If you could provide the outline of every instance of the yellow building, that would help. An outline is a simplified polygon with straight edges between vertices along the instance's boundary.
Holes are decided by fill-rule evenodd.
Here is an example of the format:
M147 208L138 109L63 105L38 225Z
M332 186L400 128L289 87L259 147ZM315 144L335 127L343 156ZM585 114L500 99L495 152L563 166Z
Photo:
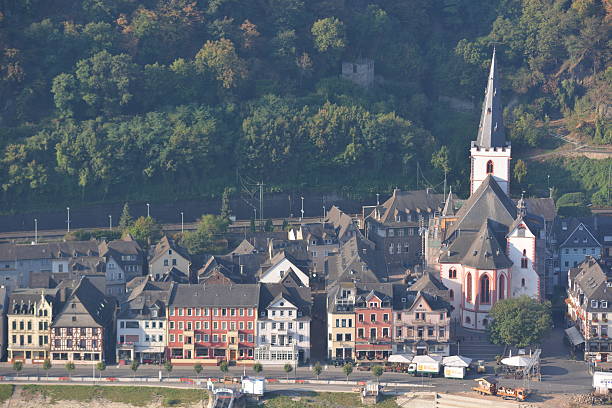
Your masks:
M17 289L10 295L7 312L8 322L8 362L20 361L27 363L42 363L49 354L50 325L52 321L54 308L57 303L58 289Z
M349 283L340 283L332 288L328 294L327 302L328 318L328 358L333 359L354 359L355 339L355 316L354 307L356 292L355 284Z

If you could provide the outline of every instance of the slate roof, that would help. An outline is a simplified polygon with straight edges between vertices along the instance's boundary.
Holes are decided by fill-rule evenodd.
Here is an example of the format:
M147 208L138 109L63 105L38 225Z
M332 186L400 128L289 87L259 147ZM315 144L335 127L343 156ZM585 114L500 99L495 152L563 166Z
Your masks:
M314 241L316 245L321 245L325 244L325 240L330 240L334 243L337 243L338 240L335 229L333 225L329 223L310 223L306 224L302 224L300 227L302 234L303 239L310 245Z
M425 271L423 275L414 283L410 286L410 290L415 291L419 291L431 293L435 294L444 291L448 291L448 289L436 275L431 271Z
M381 217L373 217L379 222L383 224L393 223L394 224L417 225L415 221L410 220L409 215L423 213L431 213L442 210L445 197L441 194L432 193L428 190L402 191L395 189L391 197L380 206L378 207L378 211ZM402 223L395 222L397 213L402 216ZM370 215L375 215L375 211Z
M336 235L339 240L342 241L349 238L349 235L359 230L355 226L351 217L343 212L336 206L332 206L327 213L326 218L326 222L331 223L335 230Z
M260 311L265 309L282 297L283 298L297 307L298 311L302 312L302 317L308 317L311 315L312 301L310 288L306 287L300 287L284 285L285 284L261 284L260 292L259 305Z
M0 261L30 260L39 259L55 259L76 256L98 256L98 242L93 241L71 241L52 243L46 243L31 245L5 243L0 245Z
M494 49L491 62L486 91L484 100L482 110L477 139L474 143L477 147L488 148L505 147L507 144L504 133L503 116L501 97L501 88L499 78L497 71L496 54Z
M203 267L198 270L198 279L200 282L204 280L214 272L219 272L235 283L256 283L256 277L262 265L268 263L268 254L265 252L256 252L258 253L240 254L231 254L219 256L211 256Z
M444 204L444 207L442 212L442 216L445 217L451 217L455 215L456 213L456 207L454 197L452 191L452 186L449 190L449 193Z
M393 310L408 310L414 307L417 302L422 296L434 311L446 310L447 311L451 310L451 305L443 297L428 293L423 291L415 290L408 285L396 284L393 287Z
M33 314L34 312L33 308L35 303L39 303L42 296L49 303L53 305L53 309L56 310L60 301L57 297L59 291L57 288L51 289L38 288L34 289L26 288L28 289L15 289L9 296L9 302L6 314Z
M107 297L92 284L87 277L82 277L77 286L65 303L61 311L54 320L51 327L105 327L112 322L115 311L116 302L111 297ZM77 307L71 308L73 303L77 304Z
M569 291L576 291L585 295L585 301L582 307L589 312L612 312L612 271L600 261L588 255L583 262L577 268L573 268L569 270L570 280L574 283ZM609 302L607 308L602 308L599 302L602 300ZM598 300L598 308L591 307L591 300Z
M165 309L171 294L174 282L153 282L150 277L145 277L139 285L133 289L125 303L121 305L121 311L117 317L120 318L149 318L151 315L151 310L155 307L158 311L158 318L165 317Z
M171 238L166 235L164 235L155 246L149 263L153 263L162 256L166 254L169 249L171 249L178 254L187 260L191 259L190 255L186 249L180 246Z
M589 216L587 217L573 217L561 218L554 224L553 229L557 244L561 247L597 247L601 246L606 229L610 235L610 233L605 222L606 219L612 219L612 217ZM600 224L603 219L604 221L603 225Z
M373 244L369 241L354 236L341 246L338 254L329 257L327 262L328 268L327 280L330 282L350 282L373 283L381 282L387 279L386 267L376 255Z
M259 285L253 284L217 285L195 284L177 284L174 288L169 304L172 307L257 307L259 304Z
M546 197L548 198L525 198L527 212L541 217L547 222L552 222L556 218L557 212L555 204L554 199Z

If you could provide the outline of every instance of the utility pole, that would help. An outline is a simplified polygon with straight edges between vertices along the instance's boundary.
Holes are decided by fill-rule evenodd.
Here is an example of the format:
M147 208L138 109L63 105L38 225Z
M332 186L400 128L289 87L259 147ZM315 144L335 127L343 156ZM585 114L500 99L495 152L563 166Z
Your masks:
M180 214L181 216L181 234L185 233L184 232L184 214L181 210Z
M34 243L37 244L38 242L38 221L35 217L34 221L35 227L35 238Z
M260 192L260 219L262 226L263 224L263 187L264 185L262 180L259 184Z
M444 173L444 196L443 194L444 200L446 200L446 196L447 182L447 171L445 168Z
M67 233L70 233L70 207L65 208L67 209Z
M305 197L301 196L301 214L300 221L301 223L304 216L304 198Z

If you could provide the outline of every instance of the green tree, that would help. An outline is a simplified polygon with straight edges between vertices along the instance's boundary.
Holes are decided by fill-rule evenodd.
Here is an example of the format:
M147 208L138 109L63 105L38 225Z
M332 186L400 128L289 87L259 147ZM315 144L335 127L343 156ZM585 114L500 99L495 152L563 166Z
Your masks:
M119 221L119 228L122 232L123 231L130 227L133 223L133 219L130 213L129 206L127 202L124 205Z
M515 164L514 167L513 174L516 181L517 181L519 185L521 185L527 174L527 168L526 164L523 160L519 159Z
M68 362L65 364L65 368L68 373L70 378L71 378L72 371L76 370L75 369L75 364L72 362Z
M267 218L263 229L267 232L272 232L274 229L274 227L272 219Z
M353 365L350 363L345 363L342 368L343 372L346 376L347 381L348 383L349 376L352 374L353 370Z
M489 314L492 320L487 329L491 341L496 344L504 344L509 346L524 347L538 343L550 330L552 323L550 302L545 302L541 303L531 297L525 296L521 297L501 300L495 303Z
M78 106L79 100L78 85L74 75L63 73L53 78L51 90L53 95L55 106L60 116L69 117L73 116Z
M203 369L202 365L198 363L194 365L194 370L198 379L200 374L203 370Z
M42 368L45 370L47 379L48 379L48 370L50 370L52 368L52 364L49 358L46 358L43 363Z
M261 363L257 362L253 365L253 371L257 374L261 373L263 370L263 365Z
M286 363L283 368L286 374L286 379L288 380L289 373L290 374L293 370L294 369L291 363Z
M322 367L320 363L318 362L316 362L314 366L313 364L312 370L315 375L316 375L317 379L318 381L319 379L319 377L322 371Z
M17 373L17 377L19 376L19 372L23 369L23 362L21 361L14 361L13 364L13 370Z
M141 246L146 248L154 242L160 239L162 235L162 229L152 217L140 217L130 226L126 230Z
M131 364L130 367L130 368L133 372L133 378L135 378L135 375L140 365L140 363L136 360L134 359Z
M321 52L333 51L335 52L343 50L346 45L346 35L344 25L338 18L332 17L327 17L329 18L320 19L314 22L312 26L311 32L313 36L316 49Z
M229 365L227 361L222 361L219 366L220 371L224 374L224 375L228 373L229 369Z
M219 236L226 231L229 224L229 219L218 216L209 214L201 217L198 223L195 231L187 231L181 241L181 242L192 254L201 254L207 252L217 252L225 248L218 243Z
M102 372L106 370L106 364L102 361L101 361L96 364L96 368L99 372L100 374L100 379L102 375Z
M438 151L434 153L431 160L431 164L436 168L440 170L445 174L450 173L450 166L448 150L447 146L442 146Z
M171 373L173 369L173 366L170 361L166 361L164 364L164 369L166 370L167 374L167 378L169 378Z
M384 368L379 365L375 365L377 366L372 367L372 374L376 379L378 384L380 377L384 372Z
M237 86L239 80L247 78L248 73L246 64L237 54L233 42L227 38L222 38L216 41L207 41L197 54L195 58L195 64L197 69L202 72L211 72L224 88L232 88Z
M229 219L231 215L230 200L231 196L235 190L234 188L230 187L225 187L224 192L223 190L221 209L220 215L222 219L229 220Z

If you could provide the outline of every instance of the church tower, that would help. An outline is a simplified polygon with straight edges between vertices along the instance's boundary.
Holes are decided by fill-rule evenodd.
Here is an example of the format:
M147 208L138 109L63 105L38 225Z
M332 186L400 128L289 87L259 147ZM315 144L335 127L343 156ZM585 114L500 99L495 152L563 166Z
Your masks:
M474 193L486 177L491 175L507 195L509 196L511 148L510 142L506 141L503 124L499 80L496 68L496 57L494 49L478 132L477 140L472 142L470 151L471 155L471 187L470 194Z

